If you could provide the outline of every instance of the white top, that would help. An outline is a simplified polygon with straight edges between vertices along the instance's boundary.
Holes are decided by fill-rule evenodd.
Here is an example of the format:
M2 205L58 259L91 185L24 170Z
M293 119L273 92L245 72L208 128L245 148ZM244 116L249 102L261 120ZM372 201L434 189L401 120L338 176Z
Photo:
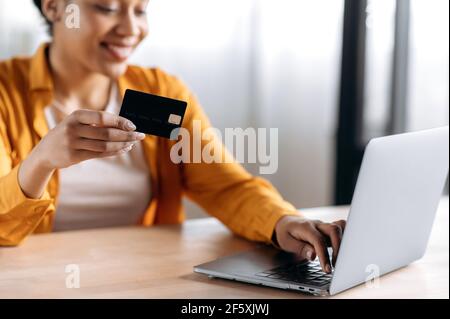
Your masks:
M92 228L136 225L142 217L151 199L151 187L150 174L141 142L135 145L132 151L122 155L109 158L88 160L64 169L59 169L60 187L58 205L54 222L54 231L60 231ZM120 97L116 86L112 88L109 102L105 111L116 114L120 113ZM50 107L46 107L45 114L49 128L53 128L56 124L54 110Z

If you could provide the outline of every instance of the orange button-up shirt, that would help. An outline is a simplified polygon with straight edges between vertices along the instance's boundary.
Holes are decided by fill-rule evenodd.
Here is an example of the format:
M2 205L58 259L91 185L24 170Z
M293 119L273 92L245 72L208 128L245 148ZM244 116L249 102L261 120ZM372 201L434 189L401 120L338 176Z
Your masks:
M210 214L216 217L235 233L248 239L270 243L274 228L279 218L285 215L298 214L295 208L284 200L271 184L266 180L252 176L238 163L234 161L218 139L213 137L214 150L221 149L224 163L172 163L170 156L170 148L177 142L153 136L147 136L143 142L146 159L150 169L152 188L152 199L141 220L141 225L170 224L181 223L185 218L182 203L183 193L198 204ZM48 63L47 52L48 44L43 44L32 58L14 58L0 63L0 246L19 245L29 234L51 232L58 200L58 170L54 173L46 188L44 195L39 199L30 199L23 193L18 182L18 170L22 162L48 131L43 109L52 102L54 90L53 82ZM134 66L129 66L125 74L118 79L118 84L122 97L127 88L176 99L187 101L188 107L183 125L193 136L193 120L201 121L201 131L210 127L210 123L194 96L178 79L156 68L152 69ZM211 145L211 140L201 140L202 148L207 144ZM191 142L191 155L194 142Z

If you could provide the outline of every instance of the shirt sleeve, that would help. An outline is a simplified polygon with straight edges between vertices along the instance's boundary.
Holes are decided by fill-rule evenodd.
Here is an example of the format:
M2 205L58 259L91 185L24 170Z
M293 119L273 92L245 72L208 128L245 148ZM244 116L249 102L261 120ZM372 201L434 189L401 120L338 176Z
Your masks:
M8 129L5 115L6 105L4 90L0 82L0 246L14 246L20 244L39 224L44 216L51 211L54 210L53 201L47 191L44 194L41 199L29 199L23 192L18 181L18 174L20 163L14 167L11 155L13 151L11 142L8 136Z

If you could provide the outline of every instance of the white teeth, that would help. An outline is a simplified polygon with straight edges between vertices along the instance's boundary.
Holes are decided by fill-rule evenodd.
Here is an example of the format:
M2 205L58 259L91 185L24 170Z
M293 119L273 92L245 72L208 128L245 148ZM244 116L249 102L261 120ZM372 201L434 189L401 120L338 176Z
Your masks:
M107 46L109 50L110 50L117 56L121 58L127 58L131 55L132 51L132 48L130 47L122 47L109 44Z

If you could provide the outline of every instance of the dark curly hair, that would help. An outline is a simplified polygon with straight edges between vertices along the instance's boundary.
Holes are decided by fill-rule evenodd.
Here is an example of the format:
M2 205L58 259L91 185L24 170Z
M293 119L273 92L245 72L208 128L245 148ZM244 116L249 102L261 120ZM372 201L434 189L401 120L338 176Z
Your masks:
M41 14L45 20L48 27L48 31L51 36L52 32L52 22L47 19L42 10L42 0L33 0L34 5L38 8Z

